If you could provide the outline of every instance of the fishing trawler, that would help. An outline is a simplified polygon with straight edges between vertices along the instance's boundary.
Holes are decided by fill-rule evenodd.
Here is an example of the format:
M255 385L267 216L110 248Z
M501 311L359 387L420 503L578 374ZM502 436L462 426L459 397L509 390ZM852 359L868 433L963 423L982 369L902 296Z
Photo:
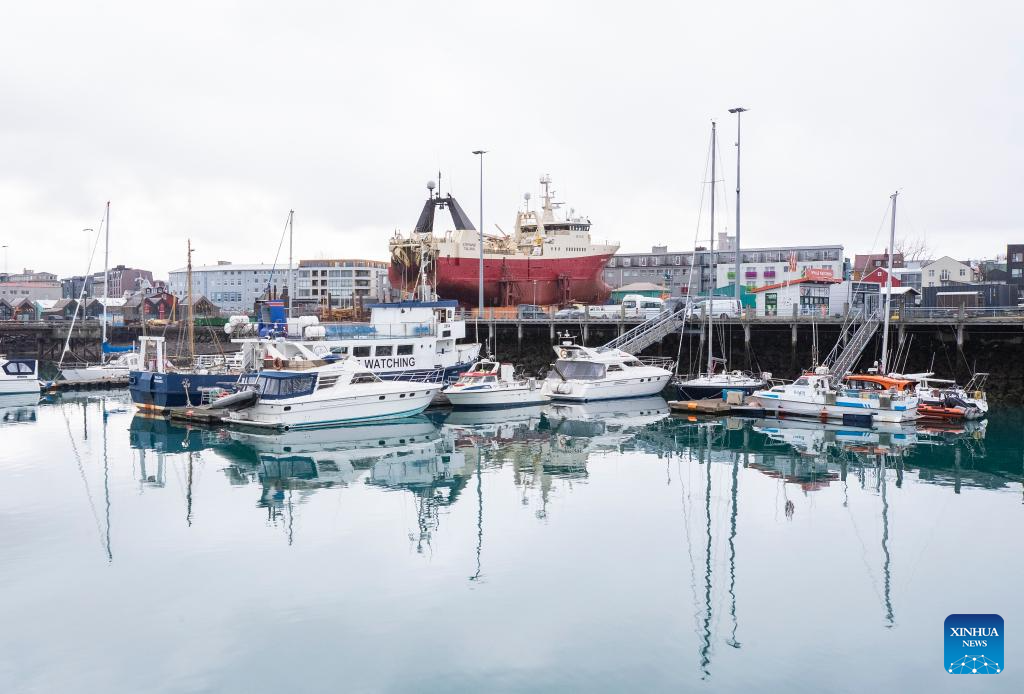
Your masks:
M524 208L517 212L513 234L483 234L484 302L486 306L508 306L523 303L539 304L602 303L610 296L610 287L602 280L602 272L619 244L598 244L591 240L591 221L571 210L565 215L555 214L563 204L555 201L549 175L539 180L543 189L541 210L530 209L530 195L526 193ZM480 235L454 197L435 192L436 184L432 181L427 184L428 197L413 231L407 235L396 234L390 241L391 262L388 276L392 286L411 293L426 280L433 286L440 297L455 300L466 306L476 306L479 300ZM438 208L450 211L454 229L435 234L435 212Z

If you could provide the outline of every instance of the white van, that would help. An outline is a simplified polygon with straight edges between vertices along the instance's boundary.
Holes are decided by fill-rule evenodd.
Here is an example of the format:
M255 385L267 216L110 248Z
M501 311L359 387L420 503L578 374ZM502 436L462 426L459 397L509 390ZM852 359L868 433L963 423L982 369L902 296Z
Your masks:
M722 319L733 318L739 318L741 314L741 308L740 301L736 299L720 298L702 298L690 304L688 318L705 316L705 311L710 310L713 317Z
M635 318L639 317L647 319L658 317L665 309L665 301L657 297L648 297L636 294L629 294L624 296L621 304L617 305L592 306L588 307L588 316L596 318Z

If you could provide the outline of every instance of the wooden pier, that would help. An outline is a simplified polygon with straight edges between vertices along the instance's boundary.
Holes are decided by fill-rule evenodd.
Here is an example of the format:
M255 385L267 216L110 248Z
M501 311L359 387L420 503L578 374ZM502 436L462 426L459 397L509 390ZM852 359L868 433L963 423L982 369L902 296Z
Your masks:
M119 389L126 388L129 384L127 377L113 379L101 379L86 381L76 381L56 380L48 383L42 391L49 393L86 390L96 390Z
M169 408L165 411L171 420L203 425L208 426L216 426L224 423L227 417L227 410L221 409L212 409L205 405L189 407L179 407Z

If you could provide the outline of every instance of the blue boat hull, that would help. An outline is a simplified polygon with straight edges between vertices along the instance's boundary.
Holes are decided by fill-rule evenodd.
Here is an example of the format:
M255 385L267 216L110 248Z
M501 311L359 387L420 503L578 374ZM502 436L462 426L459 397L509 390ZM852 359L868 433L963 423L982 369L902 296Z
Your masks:
M132 371L129 375L129 391L135 405L141 409L163 410L190 405L200 405L202 398L201 389L217 387L231 388L237 380L237 376L228 374L159 373L147 371Z

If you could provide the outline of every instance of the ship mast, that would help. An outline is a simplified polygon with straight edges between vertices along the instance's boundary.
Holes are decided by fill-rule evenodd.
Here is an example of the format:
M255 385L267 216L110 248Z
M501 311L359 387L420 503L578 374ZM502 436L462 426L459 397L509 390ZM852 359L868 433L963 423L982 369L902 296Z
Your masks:
M193 249L190 238L188 239L187 246L187 329L190 361L194 361L195 353L194 316L192 277L192 253Z
M883 375L888 374L888 339L891 308L892 282L893 261L896 213L897 191L891 195L892 204L890 238L889 243L887 265L886 292L884 307L885 312L882 341L881 359L879 373Z
M716 144L716 123L712 120L711 161L711 191L710 214L710 239L709 254L712 282L711 290L707 303L708 346L707 375L712 374L714 365L712 320L714 291L717 285L715 271L714 243L715 227Z
M101 333L101 353L100 362L102 365L105 361L105 350L107 343L107 329L108 313L107 304L109 300L109 233L110 211L110 203L108 200L106 209L105 232L104 293Z

